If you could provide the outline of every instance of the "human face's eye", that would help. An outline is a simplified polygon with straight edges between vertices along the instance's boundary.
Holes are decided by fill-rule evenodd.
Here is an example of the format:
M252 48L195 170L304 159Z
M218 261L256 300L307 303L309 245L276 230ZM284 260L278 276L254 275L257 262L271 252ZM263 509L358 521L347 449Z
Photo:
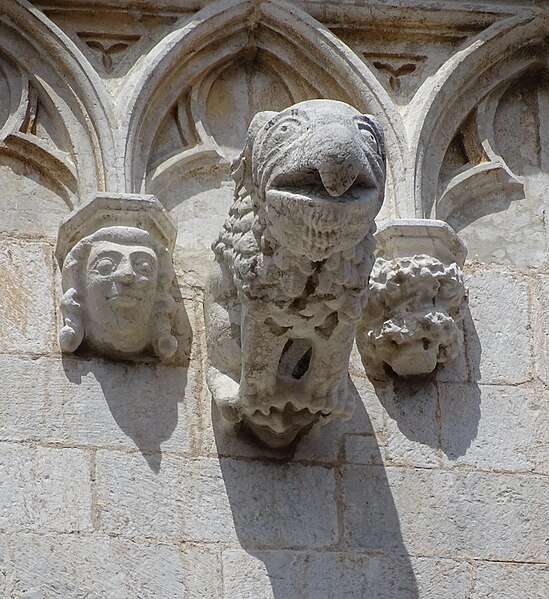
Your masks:
M93 270L97 272L100 276L106 276L112 273L116 268L116 263L112 258L108 257L102 257L97 259L93 265Z
M135 273L142 276L151 276L155 269L155 264L152 258L143 256L137 256L132 261L132 266Z

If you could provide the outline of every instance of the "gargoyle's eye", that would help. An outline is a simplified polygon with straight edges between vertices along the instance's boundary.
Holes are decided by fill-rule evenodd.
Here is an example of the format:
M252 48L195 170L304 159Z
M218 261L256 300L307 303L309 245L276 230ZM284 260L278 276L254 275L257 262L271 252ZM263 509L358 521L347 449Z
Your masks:
M280 122L274 133L278 137L285 137L291 134L295 131L299 129L301 123L295 119L287 119L287 120Z

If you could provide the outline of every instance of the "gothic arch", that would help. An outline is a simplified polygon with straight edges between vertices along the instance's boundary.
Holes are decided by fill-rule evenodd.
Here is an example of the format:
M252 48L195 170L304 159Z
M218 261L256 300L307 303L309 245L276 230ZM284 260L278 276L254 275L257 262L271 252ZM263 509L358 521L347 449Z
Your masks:
M409 141L411 150L409 167L414 176L409 179L406 194L414 202L411 208L417 217L431 218L436 217L446 218L451 211L470 196L469 190L474 188L478 191L485 185L501 185L513 191L520 185L507 168L503 159L497 155L490 143L486 123L475 114L475 124L483 134L484 139L479 150L484 153L482 163L472 167L468 172L459 173L448 188L448 194L438 206L437 188L439 175L446 152L453 138L469 116L476 110L486 116L486 111L493 110L493 99L502 93L514 80L540 62L540 56L535 52L524 52L525 48L532 47L543 39L543 25L540 18L529 11L522 16L504 20L493 25L481 33L464 48L455 54L431 80L426 81L418 91L409 107L410 128Z
M19 106L14 112L11 106L10 130L3 129L3 142L7 149L14 154L21 153L38 169L44 169L56 179L56 183L63 190L70 208L78 204L93 191L117 188L115 124L111 103L100 79L72 41L40 11L25 0L5 0L2 4L0 19L0 52L20 72L22 91L19 97ZM22 118L29 109L30 99L40 102L56 122L56 126L67 140L66 147L59 147L42 141L36 136L24 133L21 128Z
M196 106L203 105L205 90L221 72L250 51L259 53L267 61L283 65L286 72L295 74L294 80L302 80L302 95L339 99L355 105L358 109L370 112L380 119L386 132L389 151L389 190L404 164L405 137L400 116L387 93L365 64L344 44L319 22L283 0L265 0L258 2L247 0L229 0L201 10L187 22L180 22L172 33L164 38L149 55L147 63L134 69L119 96L124 103L120 113L126 115L127 141L125 156L126 186L137 192L145 187L152 143L168 111L186 94L194 97ZM199 115L193 114L199 124L195 134L195 152L203 152L205 161L209 163L216 148L208 132L208 126ZM179 158L175 152L167 158L170 168L189 160L193 149L182 148ZM157 163L154 176L160 176L162 168ZM282 77L289 90L293 86Z

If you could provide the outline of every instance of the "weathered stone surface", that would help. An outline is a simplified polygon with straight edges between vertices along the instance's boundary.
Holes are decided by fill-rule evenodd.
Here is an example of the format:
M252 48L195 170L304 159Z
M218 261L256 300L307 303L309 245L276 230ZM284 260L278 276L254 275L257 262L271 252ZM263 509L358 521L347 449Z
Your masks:
M409 558L405 555L373 556L335 552L319 553L284 551L261 551L250 554L240 550L225 550L223 554L224 590L226 599L319 599L338 599L342 597L353 599L363 599L368 596L380 599L415 599L419 597L429 599L441 599L448 596L457 599L470 599L471 576L469 564L446 560L437 560L426 558Z
M374 435L357 435L351 434L346 436L345 441L345 461L352 464L375 465L383 465L383 461L380 447L380 443Z
M155 540L174 541L182 538L183 524L181 517L181 506L183 491L181 477L184 467L183 459L155 455L147 457L132 453L122 453L101 450L97 452L96 471L97 503L97 518L99 530L107 534L136 539L151 538ZM192 484L191 478L185 484Z
M519 596L535 599L545 599L549 594L549 566L540 564L484 563L477 564L475 575L475 590L473 595L474 599L514 599Z
M473 580L472 567L469 563L443 559L435 559L420 557L410 557L418 592L418 596L422 599L442 599L451 597L457 599L471 599L472 595Z
M535 368L536 374L546 385L549 384L549 277L545 275L539 274L532 282L531 290L532 296L531 318L534 337L535 361Z
M403 546L410 552L431 556L498 560L529 561L542 554L546 542L545 515L549 508L547 491L548 483L544 477L473 472L456 473L433 470L417 470L394 468L383 469L375 466L350 466L345 469L344 482L345 522L347 538L350 547L363 550L402 550Z
M445 465L468 465L486 470L495 470L524 471L541 469L546 462L549 440L549 419L548 412L544 407L547 397L539 397L529 390L513 387L465 385L442 385L440 396L441 438L442 450L446 456Z
M195 402L196 373L189 369L155 365L98 362L69 357L62 360L43 358L36 360L11 356L0 356L0 368L11 393L0 396L0 440L36 440L46 443L95 447L124 447L150 453L162 450L191 454L199 453L202 443L200 436L202 407Z
M2 375L2 383L10 393L0 393L0 440L18 441L43 439L50 413L50 405L45 399L44 389L47 379L47 375L45 369L36 366L44 361L4 355L0 355L0 371Z
M91 459L85 452L74 449L54 449L28 446L17 443L0 443L0 451L0 531L21 531L86 532L92 529Z
M366 302L368 279L373 262L375 218L382 205L385 179L384 136L378 121L345 103L327 100L315 100L298 103L280 112L267 111L256 114L248 130L245 147L232 172L235 180L234 202L213 249L217 260L204 301L208 344L207 382L223 418L233 424L241 422L265 445L276 448L290 445L302 431L319 419L349 420L353 412L354 398L347 392L348 364L356 328Z
M52 351L55 329L52 276L53 266L51 246L41 243L27 243L7 240L0 242L0 269L2 273L0 281L2 288L0 295L0 351L7 352L37 354Z
M235 599L276 599L284 597L299 599L307 597L308 579L308 556L301 552L285 551L261 551L251 554L239 549L229 549L223 551L223 597Z
M98 362L67 357L63 359L63 363L48 361L43 364L44 371L48 373L45 391L49 408L47 416L48 427L42 433L41 438L60 443L96 446L138 448L145 453L153 453L161 450L188 453L198 453L201 441L199 437L200 423L199 407L195 401L196 373L190 369L156 365Z
M481 272L467 274L470 308L474 324L474 330L469 330L466 334L468 338L469 361L471 362L473 379L489 384L518 384L531 379L531 348L529 336L527 308L528 304L528 294L524 283L507 274Z
M185 480L179 494L183 503L184 537L191 540L209 542L238 540L244 548L297 548L304 547L317 548L330 546L337 541L338 529L336 507L333 501L335 490L335 478L332 470L324 467L306 466L291 463L266 464L256 461L222 459L218 460L201 460L190 462L185 467Z
M378 396L386 411L386 417L385 434L383 438L383 456L386 464L402 465L431 468L439 465L440 451L438 413L438 397L437 388L434 384L424 381L410 384L396 381L387 387L386 392L378 392Z
M68 597L72 599L156 599L205 598L193 580L198 557L209 557L207 551L200 551L189 560L188 554L182 557L176 547L147 545L97 535L93 539L87 535L56 535L19 534L12 536L12 550L14 558L14 573L9 587L11 597L47 598ZM214 583L210 597L217 599L214 570L207 579Z
M173 322L177 306L170 292L175 274L172 262L172 255L177 230L160 203L152 196L99 194L64 221L60 228L56 252L62 273L63 296L60 303L64 324L59 335L59 343L63 352L72 353L84 342L95 352L112 357L129 358L149 350L165 362L174 356L178 348Z
M7 596L6 587L6 577L8 568L11 561L8 552L7 542L3 535L0 538L0 592L3 596Z
M239 542L248 547L323 547L332 545L337 537L337 522L335 505L325 497L333 497L335 486L333 471L322 467L304 466L288 464L266 464L228 459L216 460L188 460L167 456L153 463L158 472L153 471L144 458L139 455L100 451L97 460L97 493L98 517L102 531L132 538L148 538L202 542Z

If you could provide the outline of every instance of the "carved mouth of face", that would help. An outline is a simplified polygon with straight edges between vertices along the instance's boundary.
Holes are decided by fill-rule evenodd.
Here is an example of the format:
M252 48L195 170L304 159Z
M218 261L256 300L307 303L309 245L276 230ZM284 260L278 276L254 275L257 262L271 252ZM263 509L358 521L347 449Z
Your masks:
M113 305L114 307L123 309L132 308L136 307L139 302L139 298L128 294L118 294L120 295L115 295L108 298L109 304Z
M306 409L297 410L290 402L284 409L272 407L267 415L257 409L252 415L244 417L245 426L263 443L269 447L274 448L286 447L295 441L300 434L307 431L318 419L321 415L321 412L313 413Z
M379 193L372 176L365 170L359 175L351 186L340 196L334 197L326 190L318 173L313 171L295 172L278 175L267 189L265 211L271 230L280 243L295 253L305 255L315 262L325 259L334 252L349 249L361 241L368 232L376 212L379 199Z

